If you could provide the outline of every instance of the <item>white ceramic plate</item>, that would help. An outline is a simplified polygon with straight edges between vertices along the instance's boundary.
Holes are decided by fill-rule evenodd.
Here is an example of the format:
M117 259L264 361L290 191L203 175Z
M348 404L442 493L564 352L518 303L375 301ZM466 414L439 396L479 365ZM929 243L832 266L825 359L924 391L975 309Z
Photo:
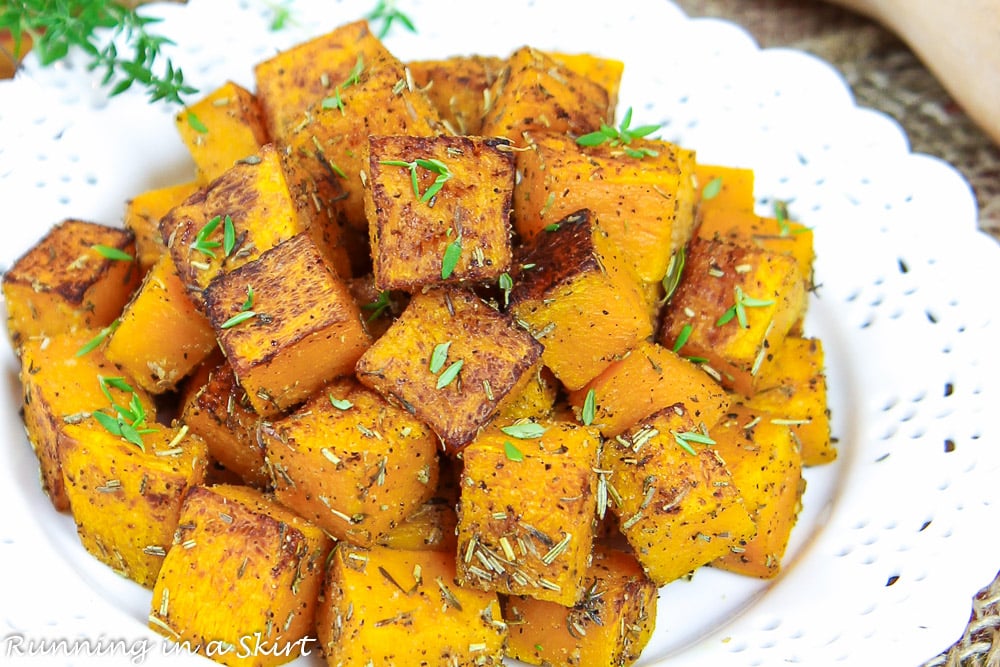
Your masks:
M1000 402L1000 357L990 347L1000 338L995 291L1000 282L1000 253L995 243L976 232L976 208L968 186L952 168L932 158L911 154L901 129L882 115L855 107L844 81L826 64L796 51L759 49L741 29L714 20L690 20L665 0L641 0L599 10L562 2L515 0L489 4L399 1L420 29L417 36L395 29L386 43L403 60L473 53L505 55L521 44L566 51L589 51L626 61L620 108L634 106L636 124L663 122L663 137L696 149L701 162L753 167L762 212L776 199L789 200L793 216L816 228L818 289L806 329L825 340L834 431L842 455L836 464L807 471L808 487L781 578L763 583L708 569L662 589L655 635L641 665L917 664L957 641L969 615L971 598L1000 568L988 535L1000 516L996 478L1000 461L996 407ZM16 81L0 83L0 267L6 267L53 223L70 216L118 224L126 198L151 187L188 180L193 168L172 126L172 108L148 106L139 92L108 101L80 66L40 71L31 60ZM0 656L14 655L31 641L85 638L93 642L121 640L114 652L118 664L182 664L145 625L150 594L99 565L79 546L71 518L55 514L37 483L37 465L22 432L14 358L4 350L0 421L3 448L0 469ZM252 88L252 64L287 45L362 16L375 5L371 0L294 3L292 28L269 32L269 7L263 0L190 0L188 7L156 6L148 10L166 19L158 29L178 42L170 52L194 85L207 92L228 78ZM85 664L88 660L52 652L26 664Z

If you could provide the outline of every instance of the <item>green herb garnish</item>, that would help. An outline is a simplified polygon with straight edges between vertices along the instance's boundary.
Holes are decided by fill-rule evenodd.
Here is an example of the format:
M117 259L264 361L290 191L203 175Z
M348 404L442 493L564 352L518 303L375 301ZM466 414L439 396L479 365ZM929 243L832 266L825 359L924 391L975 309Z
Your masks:
M691 443L707 445L712 445L716 444L714 440L707 435L697 431L689 431L679 432L675 430L669 431L673 436L677 445L693 456L698 454Z
M460 236L446 246L442 259L441 278L446 279L450 277L456 267L462 251L461 236Z
M546 432L547 428L531 421L506 426L499 429L505 434L518 439L534 439L542 436Z
M384 165L404 167L410 170L411 182L414 193L422 202L427 202L439 192L452 175L446 164L439 160L431 158L432 159L417 159L413 161L393 160L384 160L379 163ZM437 174L435 180L421 196L419 189L417 171L419 167Z
M208 134L208 129L195 113L192 111L187 111L186 118L189 126L197 132L201 134Z
M748 322L745 308L750 307L763 307L775 304L773 300L758 299L747 295L743 292L740 286L734 287L734 304L728 308L716 322L716 326L722 326L727 323L735 317L740 327L744 329L748 328Z
M523 453L509 440L504 442L504 449L506 457L510 460L515 462L519 462L523 461L524 457Z
M634 139L646 137L659 129L661 125L645 125L634 128L630 128L632 116L632 109L630 106L618 128L611 127L605 123L601 124L600 130L583 135L577 138L577 144L590 147L608 143L612 146L626 146L624 152L630 157L641 159L647 156L654 157L658 155L657 151L645 148L638 149L627 148Z
M450 341L436 345L432 353L429 365L430 372L436 374L443 368L444 364L447 359L448 351L452 341Z
M365 18L370 22L382 21L377 35L379 39L384 39L388 34L393 24L397 21L412 33L416 33L417 31L411 19L397 8L395 0L379 0L373 10Z
M454 362L443 371L438 378L436 385L436 389L440 390L452 383L456 378L464 365L464 361L460 359Z
M708 201L716 197L721 191L723 182L721 177L715 177L705 185L702 191L702 201Z
M234 249L235 248L236 240L235 228L231 216L227 215L224 221L223 244L223 250L224 256L229 257Z
M194 241L191 245L191 249L203 254L214 259L216 256L214 249L222 246L221 242L209 240L209 237L215 232L222 220L221 216L217 215L208 221L197 233Z
M236 326L258 315L259 314L252 310L255 296L252 286L248 285L246 289L247 297L241 305L240 310L237 314L231 317L220 325L220 329L228 329Z
M591 425L595 417L596 407L595 403L596 401L595 391L591 388L587 393L582 408L581 415L582 423L587 426Z
M98 347L102 341L117 329L120 324L120 319L116 319L106 327L102 328L99 333L82 346L75 354L76 357L82 357Z
M326 109L339 109L343 116L345 113L345 108L341 94L343 90L358 83L361 74L364 68L363 56L359 54L355 64L352 68L344 82L336 86L333 95L322 100L321 104L321 108Z
M353 403L349 400L345 399L341 399L335 398L332 394L328 394L329 400L332 406L340 410L347 410L353 407Z
M507 271L501 274L498 280L498 285L503 294L504 303L504 307L509 306L509 301L510 293L513 287L513 279Z
M117 248L101 244L96 244L90 247L102 256L108 259L116 261L133 261L133 256Z
M104 70L101 86L112 86L109 95L115 97L137 84L145 88L151 102L162 100L183 104L182 96L198 92L195 88L185 84L182 70L174 66L170 59L162 59L161 47L172 44L167 38L149 32L148 28L161 20L140 15L138 9L113 0L20 0L0 4L0 30L8 29L14 41L13 57L16 61L22 55L23 35L30 35L40 64L47 66L66 58L70 51L78 49L86 60L88 70ZM123 35L126 48L120 54L115 39ZM159 67L160 62L165 62L165 67Z
M670 300L680 284L686 262L686 248L682 246L672 254L665 274L661 282L664 290L665 295L661 301L664 304Z
M372 314L367 318L366 322L371 322L381 316L390 306L389 290L386 290L381 291L376 299L369 303L362 305L362 309L372 311Z
M98 376L98 381L102 392L111 404L112 414L98 410L92 413L93 417L111 434L121 437L145 451L144 443L142 439L143 435L157 431L157 429L146 427L146 421L147 413L136 391L121 377L108 377ZM110 390L115 389L130 395L127 407L117 402Z
M693 330L693 326L689 323L683 324L683 326L672 348L673 352L678 353L688 341Z

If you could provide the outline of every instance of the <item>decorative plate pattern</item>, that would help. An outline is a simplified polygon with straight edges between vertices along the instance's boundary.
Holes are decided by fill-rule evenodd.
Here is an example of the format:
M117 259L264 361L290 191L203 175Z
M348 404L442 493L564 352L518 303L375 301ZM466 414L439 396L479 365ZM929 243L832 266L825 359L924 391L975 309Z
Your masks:
M948 164L910 152L900 128L881 114L855 107L845 83L828 65L796 51L759 49L742 30L725 22L689 19L664 0L634 0L609 11L585 11L554 0L510 0L499 4L401 1L420 34L395 29L385 42L402 60L472 53L505 55L522 44L565 51L588 51L626 61L620 108L634 107L636 123L663 123L663 137L697 150L700 161L754 168L761 211L775 199L788 200L792 216L815 228L819 290L812 300L806 331L825 340L834 431L842 455L834 465L808 470L804 505L780 579L764 583L705 568L662 589L656 633L640 665L874 664L916 664L940 652L959 637L968 617L972 595L996 573L996 555L980 543L997 518L1000 421L990 418L1000 401L1000 356L989 347L1000 338L994 289L1000 282L1000 253L995 243L976 231L976 207L968 186ZM0 267L6 267L54 223L69 216L117 224L127 198L151 187L187 180L194 170L172 126L172 109L149 105L138 91L107 101L92 75L71 64L43 71L30 59L16 81L0 83ZM0 476L0 563L0 635L7 650L14 638L120 640L119 656L141 655L144 664L182 664L145 625L150 595L96 562L79 546L71 518L55 514L37 483L37 466L20 424L15 360L4 345L0 424L4 447ZM190 0L186 6L155 5L147 11L165 19L158 29L178 42L169 52L193 84L205 92L229 79L253 87L252 65L278 49L362 16L374 6L369 0L296 2L291 27L275 33L268 29L271 8L262 0ZM91 664L85 657L49 657L37 664Z

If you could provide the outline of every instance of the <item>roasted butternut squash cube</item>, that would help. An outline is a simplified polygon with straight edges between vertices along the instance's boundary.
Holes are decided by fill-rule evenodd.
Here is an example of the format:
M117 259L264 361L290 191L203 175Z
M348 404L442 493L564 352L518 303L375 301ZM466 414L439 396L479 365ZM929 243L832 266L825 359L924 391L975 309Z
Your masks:
M504 617L509 627L508 656L531 665L603 665L623 667L634 663L648 642L654 629L657 603L657 589L632 555L598 546L586 574L586 592L573 606L566 606L522 596L505 598L503 602Z
M241 86L229 81L206 95L197 102L181 110L175 117L175 123L178 131L196 165L199 183L206 184L216 179L240 160L257 153L269 139L262 112L254 95Z
M634 144L656 152L639 159L608 143L590 147L579 146L573 138L559 133L531 133L530 149L517 154L517 165L521 178L515 190L515 227L524 239L533 239L562 218L582 208L590 209L610 238L619 246L626 261L643 281L658 283L664 277L672 254L690 239L694 224L693 153L667 142L642 140Z
M619 519L619 528L648 575L658 586L662 586L730 552L755 534L755 524L723 460L710 446L715 443L708 430L701 428L684 404L679 403L655 413L621 435L606 442L600 466L612 472L605 483L617 493L608 493L608 505Z
M239 384L228 362L222 361L211 368L206 374L204 380L191 389L181 405L180 420L205 440L210 458L237 475L244 484L260 488L270 487L270 475L265 465L264 450L257 437L257 429L260 418L253 409L247 393Z
M527 244L517 258L518 267L510 297L510 312L544 347L542 361L569 390L579 389L652 333L652 324L648 316L637 277L624 262L616 246L589 210L583 209L564 218L551 229Z
M728 553L712 563L715 567L758 578L774 578L779 572L791 531L796 521L805 484L801 474L802 463L801 454L786 421L778 417L742 406L735 406L712 432L715 442L714 448L731 473L733 485L742 498L757 527L757 532L751 539L731 545Z
M30 337L50 336L78 328L99 329L108 325L118 316L141 279L137 263L134 259L135 247L133 234L129 231L78 220L65 220L54 227L34 246L23 255L3 274L2 285L6 305L8 334L16 351Z
M508 150L509 142L500 138L372 136L369 143L368 185L365 191L365 206L369 227L375 284L377 288L414 291L428 284L494 281L508 269L511 261L511 231L510 220L515 174L513 154Z
M167 214L161 221L161 234L193 302L200 307L204 307L203 291L217 275L230 271L258 257L264 252L306 230L309 226L301 220L291 199L279 156L272 146L262 148L257 158L236 165L206 188L197 192Z
M461 587L455 584L455 559L453 554L435 551L408 551L377 547L367 550L341 542L335 549L317 615L317 634L327 665L444 665L460 667L502 665L507 632L496 594Z
M232 666L267 666L285 663L316 647L310 646L326 560L332 547L331 540L320 530L259 491L243 486L218 485L191 488L182 507L178 529L153 588L149 627L171 640L197 648L204 654L214 646L213 660Z
M105 356L101 347L85 351L103 338L97 330L80 329L50 337L27 339L23 347L19 375L24 397L23 419L29 441L39 461L42 486L57 510L63 511L70 508L63 475L60 442L69 426L85 421L94 410L103 407L111 407L101 388L100 377L118 377L121 373ZM136 390L151 423L155 417L155 408L149 396L141 388Z
M754 190L754 172L750 169L718 165L709 165L697 163L694 167L697 207L699 217L711 211L723 209L752 213L755 207Z
M140 193L127 202L124 217L124 227L134 233L138 262L143 272L148 271L166 250L163 238L160 232L160 221L170 210L179 205L198 190L199 184L195 181L159 188Z
M802 455L803 465L810 466L832 462L837 456L837 451L831 439L826 379L824 372L824 354L821 340L817 338L801 338L789 336L774 353L774 360L767 372L759 381L759 389L752 399L746 401L749 408L773 414L772 421L784 419Z
M70 425L59 442L67 493L81 543L96 558L120 574L147 587L152 587L177 529L181 505L187 491L204 480L207 461L207 452L204 442L186 429L147 424L149 432L141 435L142 447L111 433L92 416L77 424Z
M182 379L188 375L215 350L217 345L215 333L204 314L196 308L178 274L170 253L163 253L144 278L142 284L124 310L115 329L109 336L106 351L107 357L128 373L145 390L155 394L174 390Z
M524 595L569 606L575 604L585 592L585 573L592 549L595 524L597 447L601 437L595 429L572 422L545 422L511 422L486 428L462 453L463 465L458 521L458 580L461 585L515 595Z
M509 401L500 412L499 417L511 421L519 419L545 419L552 415L559 389L559 383L551 372L542 363L537 363L534 368L529 370L529 379L518 394Z
M558 63L573 72L598 84L608 93L608 108L604 118L609 120L615 118L621 78L624 70L624 65L622 61L602 57L586 53L547 52L549 56Z
M288 153L289 181L294 185L302 183L315 188L322 206L330 208L333 216L341 216L348 226L367 233L368 222L365 216L364 199L368 168L366 150L370 135L399 135L427 137L445 133L437 111L423 92L415 87L405 68L361 22L340 27L327 37L328 43L340 45L334 52L320 56L303 71L292 67L284 72L315 76L316 83L329 82L307 107L297 112L291 126L272 135ZM258 68L259 86L263 84L264 71ZM258 94L263 101L265 94L261 87ZM273 97L266 103L269 110L274 101ZM318 69L320 63L325 63L324 69Z
M755 247L736 245L713 239L695 238L690 244L681 281L667 306L658 339L663 345L678 349L679 354L704 359L703 367L717 375L722 385L749 397L755 394L758 376L772 363L771 349L780 346L795 322L799 321L805 312L807 293L794 259Z
M441 288L415 294L402 314L389 328L358 360L356 374L360 381L403 407L433 429L447 450L454 452L465 446L494 415L508 397L516 396L530 378L529 371L540 358L542 346L507 316L495 310L471 292L453 288Z
M718 239L738 245L750 245L762 248L772 253L789 255L797 261L800 276L806 281L806 289L812 289L813 263L815 257L812 229L791 220L758 216L752 211L737 211L730 209L714 207L701 212L697 233L699 237L710 239Z
M432 496L438 480L437 442L432 431L403 409L389 404L379 395L361 385L352 377L328 384L297 411L283 419L262 424L260 432L277 499L338 539L368 547L413 512Z
M302 234L272 248L254 260L218 277L205 290L207 312L224 353L255 411L263 417L272 417L297 405L333 378L351 373L358 358L371 342L361 320L361 313L346 284L325 263L319 251L308 235Z
M608 93L602 86L561 64L548 55L531 47L523 47L510 55L505 66L490 88L480 132L483 136L504 136L520 146L524 144L523 132L548 131L562 134L581 135L599 129L609 107Z
M480 135L486 92L494 82L505 65L505 60L497 57L472 55L451 57L443 60L412 61L407 64L416 86L424 90L440 115L442 123L453 135Z
M729 395L715 380L693 363L661 345L643 340L626 356L610 365L607 370L583 388L570 394L570 401L577 413L581 412L590 390L594 392L595 412L593 422L605 437L615 437L656 412L676 403L682 403L688 406L691 416L699 423L710 427L727 412L731 402Z

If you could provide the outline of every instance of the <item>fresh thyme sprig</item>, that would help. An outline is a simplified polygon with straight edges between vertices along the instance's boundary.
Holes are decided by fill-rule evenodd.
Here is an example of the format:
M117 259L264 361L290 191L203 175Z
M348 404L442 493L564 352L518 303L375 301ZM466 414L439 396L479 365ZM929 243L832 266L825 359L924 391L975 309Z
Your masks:
M637 149L628 147L634 139L646 137L659 129L661 125L645 125L634 128L630 128L632 116L632 107L627 110L619 127L615 128L603 123L598 131L586 134L577 138L577 144L590 147L608 143L612 146L625 146L624 153L630 157L641 159L646 156L655 157L659 154L653 149L643 148Z
M407 168L410 173L412 187L415 195L423 202L428 202L440 191L445 183L452 177L452 173L446 164L439 160L433 158L429 159L418 159L413 161L395 160L382 160L380 164ZM421 196L419 189L417 171L418 167L438 174L434 181Z
M74 49L81 49L88 58L87 69L104 71L101 86L111 86L109 96L121 94L136 84L146 89L151 102L163 100L183 104L183 96L196 93L197 89L185 83L183 72L168 58L162 68L157 66L162 59L162 47L173 43L168 39L150 32L149 27L161 20L141 15L137 9L113 0L20 0L0 4L0 30L8 28L13 38L15 59L21 57L25 35L30 36L40 64L47 66L63 59ZM123 35L129 51L120 54L113 40Z
M371 23L382 22L377 34L379 39L384 39L388 34L393 24L397 22L413 33L417 32L416 28L410 17L397 8L395 0L378 0L374 10L364 17Z
M93 417L110 433L121 437L145 451L142 435L155 432L159 429L146 427L147 413L135 389L121 377L108 377L98 376L98 381L102 392L111 404L112 414L98 410L92 413ZM111 392L112 388L130 395L127 407L118 403Z
M716 326L722 326L727 323L735 317L737 320L739 327L745 329L749 327L745 308L750 307L763 307L773 305L775 301L771 300L759 299L745 294L739 285L734 288L734 304L727 309L716 321Z

